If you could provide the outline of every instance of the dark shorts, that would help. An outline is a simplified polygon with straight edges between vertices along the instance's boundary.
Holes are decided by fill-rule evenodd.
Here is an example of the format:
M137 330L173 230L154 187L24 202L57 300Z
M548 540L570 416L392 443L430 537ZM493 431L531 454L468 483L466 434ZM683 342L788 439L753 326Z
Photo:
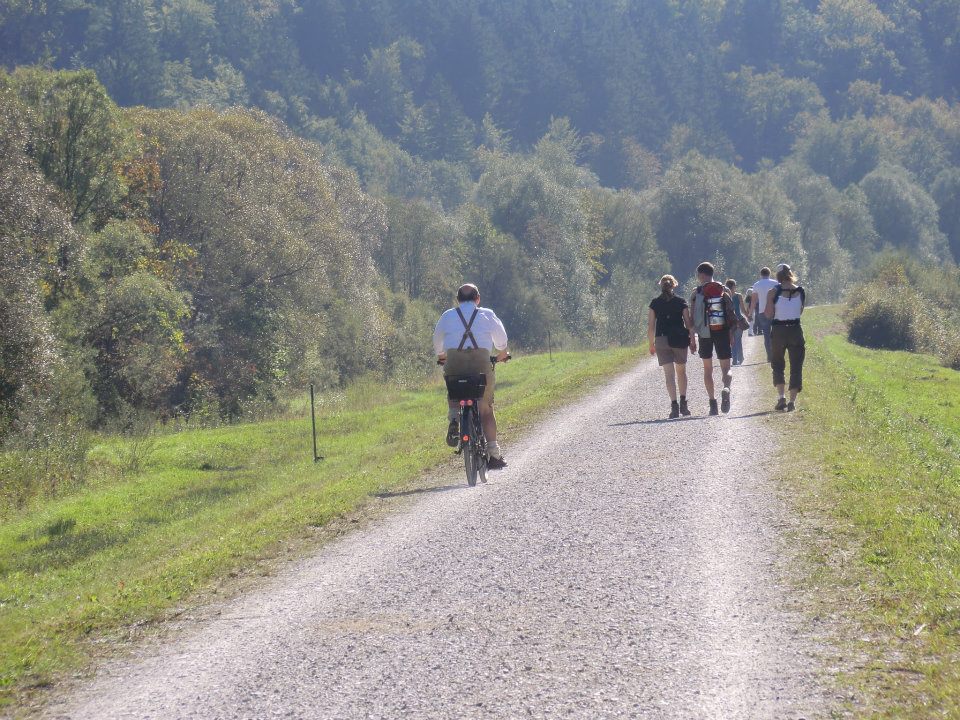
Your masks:
M731 334L729 330L717 332L711 331L711 336L708 338L699 337L699 356L703 359L710 359L716 352L716 357L720 360L728 360L732 358Z

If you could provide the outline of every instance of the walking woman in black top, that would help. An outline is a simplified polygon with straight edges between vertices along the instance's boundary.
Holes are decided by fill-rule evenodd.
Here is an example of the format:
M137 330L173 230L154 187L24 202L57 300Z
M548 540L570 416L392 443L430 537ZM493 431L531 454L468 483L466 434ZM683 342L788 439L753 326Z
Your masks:
M650 354L657 356L659 364L664 370L666 386L671 402L670 418L690 415L686 400L687 384L686 365L688 352L696 352L696 341L688 303L682 298L674 294L678 284L672 275L664 275L659 282L661 294L650 303L648 315L648 337Z

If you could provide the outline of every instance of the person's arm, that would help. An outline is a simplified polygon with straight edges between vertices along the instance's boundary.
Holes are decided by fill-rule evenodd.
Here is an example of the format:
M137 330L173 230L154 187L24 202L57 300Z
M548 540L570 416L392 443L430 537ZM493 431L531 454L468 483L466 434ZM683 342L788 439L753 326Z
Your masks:
M655 355L655 329L656 319L654 310L650 307L648 310L648 331L649 351L650 355Z
M775 306L774 299L776 291L776 288L772 288L768 291L764 313L767 318L772 320L775 316Z
M493 323L493 327L491 331L492 340L494 345L494 350L498 352L497 357L498 361L506 361L508 354L507 348L508 346L508 337L504 326L495 313L491 312Z
M443 317L441 317L436 326L433 336L433 346L439 362L445 360L446 356L444 345L444 340L445 334L442 328Z
M688 307L683 310L683 322L689 333L689 345L691 354L695 353L697 349L696 338L696 333L692 319L691 313L689 307Z

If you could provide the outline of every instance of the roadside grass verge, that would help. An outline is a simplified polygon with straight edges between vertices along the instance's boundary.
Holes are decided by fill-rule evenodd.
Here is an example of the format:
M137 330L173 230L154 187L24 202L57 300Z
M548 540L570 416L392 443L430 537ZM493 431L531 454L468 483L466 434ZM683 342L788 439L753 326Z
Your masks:
M312 463L308 408L297 418L156 436L129 470L130 440L106 438L90 451L95 477L82 489L53 501L39 502L2 520L0 531L0 708L81 667L95 653L93 640L134 624L160 619L173 608L251 563L280 555L282 544L357 510L376 494L403 487L452 456L442 440L446 425L445 395L438 375L418 389L409 390L362 381L341 394L322 397L317 421L324 462ZM613 350L521 357L498 369L497 404L499 423L506 438L553 406L570 400L641 359L636 349Z
M824 307L805 315L808 355L802 417L786 440L795 442L792 454L808 472L796 489L801 508L823 525L823 542L813 549L820 576L812 581L826 590L825 604L838 609L858 631L849 649L864 662L841 681L861 700L852 713L885 718L960 717L960 372L945 368L932 356L864 349L846 341L838 308Z

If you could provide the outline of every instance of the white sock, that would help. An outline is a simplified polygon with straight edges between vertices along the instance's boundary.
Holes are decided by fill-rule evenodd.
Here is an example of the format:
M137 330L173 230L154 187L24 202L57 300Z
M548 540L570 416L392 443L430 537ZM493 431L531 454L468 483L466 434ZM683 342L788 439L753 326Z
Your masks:
M458 421L459 417L459 413L456 409L450 408L448 411L448 421L453 422Z
M487 443L487 450L489 457L494 458L501 458L501 451L499 445L497 441L491 441Z

